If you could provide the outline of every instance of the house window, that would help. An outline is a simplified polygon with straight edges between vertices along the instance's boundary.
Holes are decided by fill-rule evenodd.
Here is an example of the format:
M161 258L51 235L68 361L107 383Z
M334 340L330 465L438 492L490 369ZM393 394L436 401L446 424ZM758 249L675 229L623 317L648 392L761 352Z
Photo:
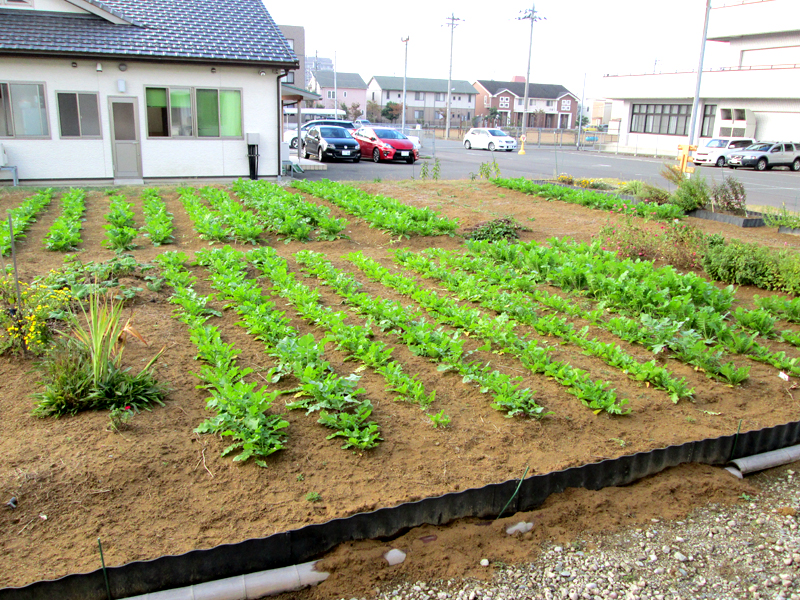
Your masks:
M561 105L561 110L563 111L567 111L571 110L571 100L569 99L563 99Z
M372 95L372 101L376 100L375 99L375 93L373 90Z
M499 100L499 108L504 108L508 109L509 107L509 97L500 97Z
M435 96L435 101L444 101L445 99L445 94L443 93L436 93Z
M414 118L418 120L423 119L424 117L424 111L422 110L415 110L414 113Z
M335 99L335 92L332 90L328 90L327 93L327 99Z
M674 104L669 105L653 104L634 104L632 111L630 133L644 133L686 136L690 122L691 106Z
M461 101L462 99L462 97L460 96L458 96L458 101Z
M343 91L343 97L346 98L347 96L347 91Z
M45 137L50 135L45 101L44 84L10 83L0 83L0 137Z
M148 137L223 137L242 138L242 119L241 90L227 90L184 88L146 88L146 106Z
M292 39L288 39L287 37L287 42L289 47L293 52L294 50L294 40Z
M75 137L92 137L96 138L101 136L98 99L98 93L75 93L59 92L57 95L60 130L62 138Z
M717 109L717 105L705 105L701 131L701 137L713 137L714 133L715 117Z
M33 6L33 0L0 0L0 6L6 5L9 6Z
M490 106L490 101L488 96L484 96L483 98L485 108L486 107Z
M533 106L535 104L535 100L531 98L530 100L529 98L529 106Z
M424 100L424 93L422 92L415 92L415 99L416 101L420 101Z
M286 76L285 81L288 84L294 84L295 82L295 72L293 71L289 71Z
M547 100L546 102L546 106L549 107L554 107L555 103L555 101L553 100Z
M402 98L401 97L401 95L398 91L397 96L398 99Z

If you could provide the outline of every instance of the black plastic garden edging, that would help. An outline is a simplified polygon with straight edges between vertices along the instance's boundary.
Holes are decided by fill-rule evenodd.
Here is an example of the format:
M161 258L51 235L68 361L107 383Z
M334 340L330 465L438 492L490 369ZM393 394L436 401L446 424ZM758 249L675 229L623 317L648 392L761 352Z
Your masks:
M505 482L408 503L259 538L173 556L164 556L147 562L134 562L107 569L112 598L117 599L202 583L307 562L320 557L338 545L350 541L392 537L405 530L426 524L441 525L463 517L490 518L496 516L512 496L520 480L510 480ZM506 515L537 508L551 495L572 487L593 490L628 484L641 478L684 463L723 464L733 459L775 450L800 443L800 421L749 432L687 443L531 477L524 480ZM69 575L57 580L37 582L24 587L0 589L0 600L107 600L104 572L100 569L91 573Z

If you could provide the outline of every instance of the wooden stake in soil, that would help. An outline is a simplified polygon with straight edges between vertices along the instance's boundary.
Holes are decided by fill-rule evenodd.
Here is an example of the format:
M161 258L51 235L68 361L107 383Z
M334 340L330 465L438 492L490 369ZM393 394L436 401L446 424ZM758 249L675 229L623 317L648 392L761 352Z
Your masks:
M112 600L107 572L104 560L103 552L101 540L98 536L97 540L100 554L102 568L107 592L107 596L108 600Z
M24 335L22 333L22 318L21 295L16 258L14 233L12 216L10 214L8 217L10 241L15 282L16 287L17 305L15 310L14 319L17 323L23 348L23 352L27 353L27 346Z

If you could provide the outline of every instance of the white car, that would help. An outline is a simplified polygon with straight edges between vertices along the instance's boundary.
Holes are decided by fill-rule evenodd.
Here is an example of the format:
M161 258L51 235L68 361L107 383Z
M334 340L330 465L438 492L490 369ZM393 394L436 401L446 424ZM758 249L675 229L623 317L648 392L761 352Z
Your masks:
M517 148L517 143L515 139L499 129L493 128L471 128L464 137L464 147L468 150L473 148L480 149L486 149L492 151L499 150L512 151Z
M315 126L327 126L342 127L351 131L355 129L354 125L351 121L327 119L320 119L307 122L300 127L300 139L304 140L309 129ZM283 141L290 143L290 148L295 149L298 147L298 135L296 129L285 129L283 136Z
M733 150L741 150L757 142L751 138L721 137L709 140L705 146L698 148L693 158L693 162L697 165L714 165L718 167L723 167L727 165L729 153Z

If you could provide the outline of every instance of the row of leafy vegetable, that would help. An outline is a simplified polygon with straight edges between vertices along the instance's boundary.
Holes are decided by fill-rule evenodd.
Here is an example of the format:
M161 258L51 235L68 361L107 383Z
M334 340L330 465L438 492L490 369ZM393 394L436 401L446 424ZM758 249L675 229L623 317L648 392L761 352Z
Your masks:
M605 328L628 342L642 344L655 353L669 348L676 358L703 371L709 376L731 384L740 383L748 378L750 368L723 361L726 354L739 354L793 374L800 374L798 359L787 357L784 351L773 352L757 340L758 336L774 337L775 316L770 315L769 308L788 316L800 309L795 302L782 299L758 300L760 308L751 312L739 306L732 314L728 312L733 300L732 288L721 290L690 273L682 275L669 268L655 269L650 262L619 262L612 253L604 252L598 247L551 240L551 246L532 244L521 245L470 243L470 255L459 255L438 250L425 251L426 257L439 259L445 270L461 269L479 276L471 287L494 286L490 291L497 292L502 288L522 292L541 305ZM577 292L598 301L594 309L578 306L574 301L548 292L542 288L542 283L548 283L568 292ZM790 330L780 333L783 340L794 344L798 335Z
M8 256L11 251L12 241L11 229L8 222L10 216L13 232L13 241L24 239L27 231L40 213L50 204L53 194L53 189L45 189L23 200L19 206L8 209L6 218L0 225L0 255Z
M299 180L292 183L293 187L302 191L327 200L349 213L367 221L374 227L380 228L400 237L408 238L412 235L452 235L458 227L458 221L442 217L428 207L421 208L407 205L395 199L377 194L371 194L352 186L324 179L319 181Z
M625 200L616 196L583 189L575 189L552 184L539 184L524 178L498 178L491 179L498 186L551 200L557 200L601 210L611 210L625 214L643 217L647 219L666 220L684 217L684 211L675 204L658 204Z

